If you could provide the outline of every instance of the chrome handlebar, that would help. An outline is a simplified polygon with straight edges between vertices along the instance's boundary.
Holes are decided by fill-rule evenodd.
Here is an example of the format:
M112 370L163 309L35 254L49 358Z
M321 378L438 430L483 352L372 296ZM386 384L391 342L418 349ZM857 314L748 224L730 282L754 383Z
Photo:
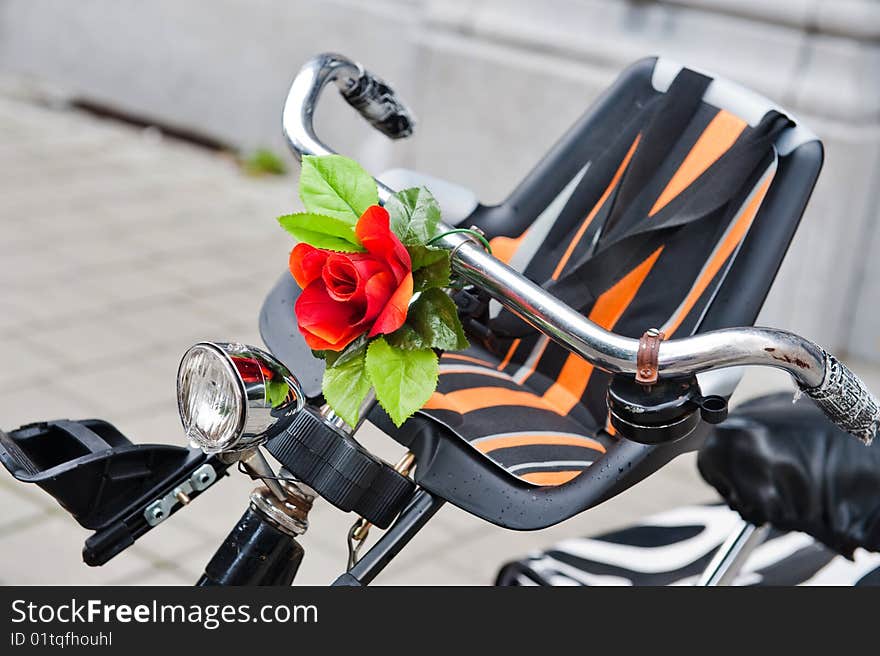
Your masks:
M662 342L659 349L658 370L660 375L689 375L720 368L747 365L771 366L788 372L802 391L812 397L834 423L863 441L869 442L880 427L880 404L859 378L816 344L791 332L764 327L739 327L708 332ZM463 233L450 233L435 243L451 251L453 268L459 276L482 289L530 324L594 365L611 373L635 374L639 341L607 331L485 251L479 244ZM353 88L365 74L361 66L340 55L321 54L306 63L293 81L283 109L283 133L296 155L326 155L334 152L317 138L313 128L314 110L322 90L332 80L343 91ZM394 192L377 180L380 198L383 202ZM394 102L404 107L395 97Z
M335 83L343 97L375 127L391 138L405 138L411 134L414 122L411 113L393 91L378 78L367 71L359 64L341 55L330 53L324 53L314 57L303 66L295 78L289 90L282 112L282 131L295 155L300 159L304 155L326 155L336 153L321 142L315 134L313 126L314 111L323 88L331 82ZM380 198L384 203L393 191L377 180Z

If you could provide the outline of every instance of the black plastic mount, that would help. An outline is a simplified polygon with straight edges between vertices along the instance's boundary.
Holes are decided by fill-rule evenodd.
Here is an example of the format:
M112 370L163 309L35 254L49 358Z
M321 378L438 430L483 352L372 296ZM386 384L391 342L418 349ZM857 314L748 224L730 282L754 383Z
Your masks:
M111 424L103 420L90 419L77 421L60 420L28 424L8 433L0 431L0 461L15 478L23 482L36 484L52 496L85 528L96 531L86 540L82 557L89 566L102 565L129 546L138 538L179 509L183 504L161 502L183 486L189 500L201 494L225 473L227 465L194 449L165 445L134 445ZM195 486L187 484L195 474L201 477ZM146 520L149 508L154 508L152 521Z
M352 438L328 425L314 408L308 407L298 414L286 431L266 442L266 449L296 478L311 487L323 498L341 510L355 512L380 528L387 528L413 494L416 486L411 480L395 471L393 467L375 457L364 449Z
M702 396L696 376L673 378L662 378L652 385L639 384L632 376L615 375L606 393L611 424L622 437L644 444L658 444L677 441L692 434L702 420L712 424L721 423L727 416L727 400L719 396Z

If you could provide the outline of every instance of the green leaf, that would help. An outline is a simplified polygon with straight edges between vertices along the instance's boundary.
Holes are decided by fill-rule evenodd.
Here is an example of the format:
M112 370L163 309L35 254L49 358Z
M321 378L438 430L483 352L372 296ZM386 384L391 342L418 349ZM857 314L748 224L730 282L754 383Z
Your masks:
M438 227L441 217L441 211L439 205L429 191L423 187L407 189L397 192L386 202L385 207L389 212L391 229L401 240L406 245L424 244L438 233Z
M413 272L422 268L431 266L443 260L449 261L449 252L445 249L422 245L410 245L407 248L411 258Z
M364 250L357 239L353 226L347 222L332 217L309 213L296 213L278 217L279 224L299 241L309 244L317 248L347 252L360 252Z
M322 390L326 401L338 416L351 426L356 426L359 419L359 412L364 399L371 388L371 384L365 366L365 358L367 351L367 345L366 340L359 340L348 347L330 364L325 369L322 384Z
M445 292L437 288L432 288L422 293L409 309L406 322L424 341L427 346L443 350L461 350L467 348L468 342L459 318L456 304Z
M418 292L435 287L448 287L450 283L451 272L449 251L420 245L407 247L411 257L414 280L414 291Z
M438 358L432 349L404 350L390 346L383 337L379 337L372 341L367 350L366 369L376 391L377 400L388 414L396 426L400 427L409 417L424 406L436 388L438 376Z
M300 196L307 210L312 213L326 215L346 222L353 226L368 207L378 204L378 193L375 181L357 162L339 155L307 156L302 158L302 169L299 184Z
M264 385L265 395L265 399L268 404L274 408L283 405L287 398L289 392L289 388L287 384L284 380L267 380Z
M392 333L385 336L386 339L391 346L405 350L416 350L430 348L430 344L407 322L402 327Z

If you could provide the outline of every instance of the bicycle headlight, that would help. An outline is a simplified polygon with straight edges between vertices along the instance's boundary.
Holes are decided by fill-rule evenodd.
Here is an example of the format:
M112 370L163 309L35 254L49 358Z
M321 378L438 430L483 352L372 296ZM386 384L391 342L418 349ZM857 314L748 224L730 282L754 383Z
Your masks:
M234 343L200 342L191 347L182 357L177 378L177 390L179 413L188 439L207 453L213 453L244 450L258 445L287 426L304 405L304 397L298 382L285 366L272 356L258 348Z

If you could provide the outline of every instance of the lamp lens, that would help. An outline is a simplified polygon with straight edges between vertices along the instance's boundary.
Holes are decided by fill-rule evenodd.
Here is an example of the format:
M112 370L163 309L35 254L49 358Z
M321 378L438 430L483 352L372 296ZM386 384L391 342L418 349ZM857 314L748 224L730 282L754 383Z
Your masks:
M198 343L184 355L179 368L177 386L180 415L188 438L208 453L215 453L232 447L242 434L245 415L243 394L238 377L228 359L213 346Z

